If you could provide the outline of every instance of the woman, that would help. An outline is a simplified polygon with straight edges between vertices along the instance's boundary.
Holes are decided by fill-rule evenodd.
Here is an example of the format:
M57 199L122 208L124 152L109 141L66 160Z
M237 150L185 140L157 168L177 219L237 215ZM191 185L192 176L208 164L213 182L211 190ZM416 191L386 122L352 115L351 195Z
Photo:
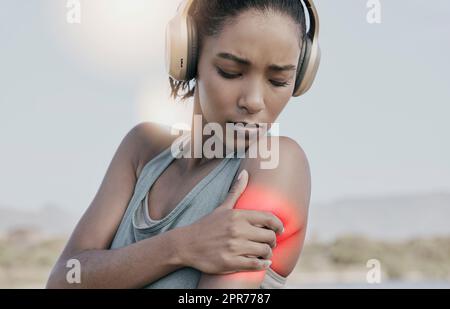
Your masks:
M239 140L245 145L245 157L235 156L238 148L234 143L229 147L230 138L220 138L226 157L194 156L194 148L205 149L208 137L203 129L214 123L225 130L230 123L273 124L292 96L304 93L311 84L319 61L307 53L305 15L301 1L293 0L193 0L184 2L180 10L187 9L197 35L190 38L198 43L198 50L192 49L195 61L181 62L181 68L187 69L182 77L170 66L172 96L194 97L193 119L200 117L202 129L174 136L166 129L151 123L140 123L126 135L114 156L97 194L80 221L51 273L46 287L138 288L281 288L297 263L305 237L310 191L310 176L308 162L300 146L289 138L264 135L261 130L245 130L246 134L231 137L232 142ZM267 138L270 152L278 155L275 168L262 169L262 156L248 157L249 151L259 144L250 139L257 132L258 140ZM77 284L71 284L66 280L68 260L79 260L81 279ZM181 149L177 141L194 146ZM303 64L313 58L313 67ZM191 90L189 84L194 81L195 85Z

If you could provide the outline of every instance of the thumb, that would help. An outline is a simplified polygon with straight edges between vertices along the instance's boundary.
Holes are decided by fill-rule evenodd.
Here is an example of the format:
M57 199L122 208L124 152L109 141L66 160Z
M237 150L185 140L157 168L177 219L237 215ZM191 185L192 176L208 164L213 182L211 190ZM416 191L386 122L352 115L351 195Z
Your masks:
M241 195L244 191L248 183L248 172L244 169L239 175L237 180L234 183L230 189L228 194L225 200L221 206L219 206L225 208L229 209L232 209Z

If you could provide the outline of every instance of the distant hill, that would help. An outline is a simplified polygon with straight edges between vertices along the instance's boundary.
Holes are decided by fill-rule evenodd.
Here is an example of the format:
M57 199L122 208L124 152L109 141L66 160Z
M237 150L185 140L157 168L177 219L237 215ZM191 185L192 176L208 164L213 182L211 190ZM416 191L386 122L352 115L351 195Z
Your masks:
M432 194L404 195L364 198L350 198L338 200L328 204L311 204L308 225L307 239L331 240L344 235L350 234L382 239L402 240L408 238L450 235L450 193L436 193Z
M56 205L48 205L36 210L24 210L2 207L0 205L0 234L4 234L18 229L22 229L30 231L34 230L40 234L50 236L69 236L82 214L74 214L74 213Z
M311 204L310 209L307 236L307 240L322 240L327 241L348 235L354 235L385 240L401 240L418 237L446 236L450 235L450 193L435 193L433 194L388 196L380 197L368 197L340 199L330 203L322 204ZM49 205L35 211L29 211L0 207L0 233L5 233L18 228L35 229L45 234L59 236L70 234L81 216L83 210L77 213L65 209L56 205Z

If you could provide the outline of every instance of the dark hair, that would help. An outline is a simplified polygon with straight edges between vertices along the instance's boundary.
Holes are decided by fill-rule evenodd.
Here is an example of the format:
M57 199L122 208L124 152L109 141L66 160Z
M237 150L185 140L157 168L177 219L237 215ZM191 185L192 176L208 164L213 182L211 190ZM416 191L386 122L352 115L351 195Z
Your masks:
M213 37L218 36L226 24L230 24L240 14L251 9L263 13L272 11L290 16L299 27L301 38L299 38L299 44L304 37L306 32L306 26L305 15L302 1L298 0L195 0L192 6L190 13L197 29L199 52L199 58L204 37ZM183 101L194 95L196 78L186 81L178 81L169 76L169 81L171 89L171 97L175 99L180 96ZM191 87L191 82L195 83Z

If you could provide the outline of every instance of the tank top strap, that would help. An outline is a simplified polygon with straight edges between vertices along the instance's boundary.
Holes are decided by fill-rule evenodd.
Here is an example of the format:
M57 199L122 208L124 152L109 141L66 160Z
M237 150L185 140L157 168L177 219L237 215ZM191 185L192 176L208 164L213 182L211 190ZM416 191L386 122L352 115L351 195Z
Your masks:
M186 142L189 142L189 134L185 133L176 139L176 144L173 143L145 164L136 182L133 195L124 214L123 219L119 227L118 234L123 233L122 229L126 228L127 224L126 222L131 219L131 215L139 205L140 201L144 198L147 190L159 176L168 165L174 160L175 156L179 156L182 149L185 149ZM182 144L184 148L177 147L175 146ZM172 154L172 150L174 150L175 154Z
M179 137L169 146L161 152L155 157L145 164L142 170L136 183L135 193L138 197L138 200L141 200L144 196L146 192L151 185L159 176L170 164L174 159L181 156L183 151L186 149L186 145L189 143L190 133L185 133Z

